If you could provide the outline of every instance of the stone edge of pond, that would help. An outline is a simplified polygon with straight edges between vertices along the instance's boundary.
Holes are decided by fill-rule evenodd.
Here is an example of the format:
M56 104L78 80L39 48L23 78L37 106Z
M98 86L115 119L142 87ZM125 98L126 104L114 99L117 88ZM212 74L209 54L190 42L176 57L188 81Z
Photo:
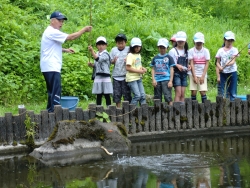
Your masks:
M153 132L145 132L137 133L133 135L129 135L128 139L133 143L138 142L148 141L161 140L168 138L171 139L192 138L203 137L229 136L237 136L238 134L242 135L247 134L245 135L250 135L250 127L248 124L247 126L243 126L225 127L217 127L205 128L201 130L194 129L178 130L180 131L174 130L165 131Z

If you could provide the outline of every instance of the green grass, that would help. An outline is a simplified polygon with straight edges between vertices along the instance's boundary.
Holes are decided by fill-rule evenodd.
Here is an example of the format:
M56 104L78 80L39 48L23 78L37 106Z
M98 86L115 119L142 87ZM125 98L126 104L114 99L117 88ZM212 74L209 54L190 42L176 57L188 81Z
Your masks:
M46 109L46 105L47 103L45 99L44 101L38 102L34 102L32 101L26 104L24 104L26 109L34 111L35 114L39 114L41 110L45 110ZM0 106L0 116L4 116L5 113L9 112L13 114L18 114L18 105L20 104L14 104L12 105L4 106ZM217 88L213 87L209 87L209 91L207 93L207 98L212 102L216 102ZM247 86L240 84L238 86L238 95L245 95L250 94L250 86ZM87 109L89 104L91 103L95 103L95 100L91 100L80 100L78 106L84 109ZM191 94L190 95L189 87L187 87L186 92L185 94L186 98L190 98ZM201 102L201 98L199 92L197 95L197 99L200 103ZM102 105L106 108L105 101L105 100L103 97ZM174 89L172 92L174 98ZM115 103L112 104L115 105ZM152 95L154 94L149 94Z

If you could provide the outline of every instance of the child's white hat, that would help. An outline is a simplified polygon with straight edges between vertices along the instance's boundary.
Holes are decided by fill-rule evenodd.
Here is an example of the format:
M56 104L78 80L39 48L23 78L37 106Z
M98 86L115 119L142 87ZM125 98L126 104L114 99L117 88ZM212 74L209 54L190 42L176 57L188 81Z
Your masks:
M162 38L158 40L157 46L159 47L160 46L165 46L163 47L168 48L169 44L169 41L167 39L163 38Z
M194 35L193 39L195 43L198 42L206 43L205 42L204 36L201 32L198 32Z
M229 39L235 40L235 35L232 31L228 31L224 34L224 38L227 40L231 40Z
M107 44L107 41L105 37L101 36L96 39L96 43L101 42L101 41Z
M131 47L138 46L142 46L142 42L141 42L140 38L134 37L133 39L132 37L131 44L130 42Z
M187 36L185 32L183 31L179 31L178 33L177 31L176 37L176 41L186 41L187 40Z

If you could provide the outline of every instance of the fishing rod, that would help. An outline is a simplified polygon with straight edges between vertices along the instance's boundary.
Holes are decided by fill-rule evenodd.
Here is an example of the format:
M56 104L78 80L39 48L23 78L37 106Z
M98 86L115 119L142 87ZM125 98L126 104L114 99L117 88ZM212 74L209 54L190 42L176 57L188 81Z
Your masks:
M223 69L231 62L245 49L245 47L247 47L250 43L247 43L234 57L222 67Z
M89 20L90 18L89 22L90 20L90 26L92 26L92 0L90 0L90 11ZM89 37L88 46L91 46L92 37L91 30L89 33ZM88 55L89 63L90 61L91 55L89 51Z

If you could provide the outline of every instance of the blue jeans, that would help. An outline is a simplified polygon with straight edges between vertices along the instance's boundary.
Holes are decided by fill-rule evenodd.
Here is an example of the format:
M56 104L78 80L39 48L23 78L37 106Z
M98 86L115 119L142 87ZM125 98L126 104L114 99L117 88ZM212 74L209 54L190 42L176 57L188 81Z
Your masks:
M237 92L237 72L235 71L236 72L228 73L220 73L220 78L221 92L223 96L227 96L228 93L230 97L230 101L232 101L236 98ZM226 88L226 92L225 90Z
M174 73L173 81L173 85L174 87L179 86L186 87L188 86L187 79L187 73Z
M142 79L140 79L135 81L129 82L128 81L128 86L129 86L131 91L133 94L132 101L131 99L131 104L133 104L137 105L137 104L139 100L140 104L145 104L146 102L146 97L144 89L142 82Z

